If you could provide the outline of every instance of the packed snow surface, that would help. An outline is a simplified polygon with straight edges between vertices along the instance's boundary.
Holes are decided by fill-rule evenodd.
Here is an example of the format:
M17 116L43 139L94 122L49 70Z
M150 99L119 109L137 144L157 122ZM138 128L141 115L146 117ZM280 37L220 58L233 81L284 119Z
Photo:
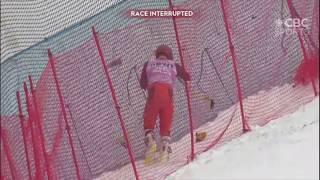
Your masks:
M195 161L180 169L168 177L167 180L188 180L235 179L319 179L319 96L311 102L301 107L295 112L272 121L263 127L253 127L253 131L231 141L222 146L199 155Z

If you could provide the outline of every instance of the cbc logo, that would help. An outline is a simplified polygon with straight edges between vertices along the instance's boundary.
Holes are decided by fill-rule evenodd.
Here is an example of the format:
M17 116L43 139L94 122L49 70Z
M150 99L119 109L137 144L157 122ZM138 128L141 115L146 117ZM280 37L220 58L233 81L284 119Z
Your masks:
M288 19L280 20L280 19L275 22L280 26L283 25L288 28L305 28L309 27L308 20L307 18L300 19L298 18L286 18Z

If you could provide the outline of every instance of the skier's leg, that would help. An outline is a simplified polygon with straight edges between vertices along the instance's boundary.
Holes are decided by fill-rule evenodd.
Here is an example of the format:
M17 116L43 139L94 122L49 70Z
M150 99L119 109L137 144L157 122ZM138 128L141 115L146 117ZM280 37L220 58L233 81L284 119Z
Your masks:
M148 92L148 97L144 112L144 126L145 134L146 134L150 131L152 131L155 127L156 121L158 114L159 114L161 110L162 112L160 119L160 131L165 130L163 131L168 131L170 134L171 123L173 108L171 95L168 90L170 87L166 84L157 83L153 85L153 86ZM164 127L164 123L169 125L169 127Z
M173 118L174 108L173 104L171 100L168 100L168 104L167 102L166 105L162 106L159 112L160 122L160 135L162 136L166 136L170 137L170 136L172 125Z
M159 109L157 103L152 101L152 100L150 97L147 101L144 112L144 117L143 115L144 121L144 127L145 135L147 135L149 133L153 133L153 131L155 127L156 121L158 114Z
M170 140L170 136L172 124L173 116L173 103L170 101L166 106L161 109L159 114L160 118L160 130L161 140L160 153L160 157L161 161L165 161L164 162L169 160L169 153L171 153Z
M145 160L145 164L148 165L154 163L156 157L155 157L157 149L156 141L155 141L153 129L154 129L156 123L156 119L158 114L158 104L151 99L154 99L149 97L145 107L144 116L144 120L145 140L146 145Z

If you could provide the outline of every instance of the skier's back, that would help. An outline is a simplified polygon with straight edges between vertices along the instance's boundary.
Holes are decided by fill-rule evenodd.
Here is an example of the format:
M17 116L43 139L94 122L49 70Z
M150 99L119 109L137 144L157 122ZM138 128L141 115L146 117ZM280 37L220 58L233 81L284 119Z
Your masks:
M173 56L171 48L165 45L160 45L157 49L155 53L156 58L145 63L142 72L140 82L140 87L148 91L148 96L147 101L144 112L144 122L145 138L147 149L145 163L152 163L154 154L157 148L155 140L153 131L155 127L157 117L159 114L160 122L160 133L161 139L160 152L160 156L164 159L168 159L168 154L171 149L169 145L170 141L172 123L174 110L173 95L173 90L175 86L177 76L181 78L186 81L190 81L190 75L179 65L173 62Z

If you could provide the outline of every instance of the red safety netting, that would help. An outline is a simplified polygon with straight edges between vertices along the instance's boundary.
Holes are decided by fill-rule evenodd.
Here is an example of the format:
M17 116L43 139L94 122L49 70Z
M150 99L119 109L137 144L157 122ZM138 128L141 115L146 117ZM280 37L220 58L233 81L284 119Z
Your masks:
M41 61L34 61L19 75L18 88L6 89L3 93L16 95L17 114L11 116L1 115L1 179L81 179L163 179L180 167L192 161L195 156L212 148L218 147L250 130L250 126L264 125L270 121L294 111L304 104L311 101L319 91L319 28L319 1L296 0L270 1L251 1L229 0L213 1L205 0L167 1L150 0L143 2L125 2L112 8L114 22L122 24L117 27L107 26L102 16L91 20L80 29L71 29L68 36L61 36L63 45L69 48L57 49L59 40L40 48L45 55ZM172 146L173 152L169 163L149 166L143 164L144 147L143 112L146 101L145 95L138 85L143 63L152 58L155 48L161 44L167 44L172 47L175 61L183 66L191 74L192 80L186 84L179 81L176 86L174 99L175 111L172 132ZM168 9L173 8L194 10L194 16L190 18L150 18L134 19L127 16L127 12L132 9ZM308 19L308 27L300 33L298 28L283 32L283 25L276 22L287 18ZM205 141L196 142L197 132L207 132ZM87 37L82 42L76 43L79 36ZM44 68L39 72L39 68L34 68L39 64ZM5 82L6 78L1 78L1 82ZM158 124L155 132L159 133Z

